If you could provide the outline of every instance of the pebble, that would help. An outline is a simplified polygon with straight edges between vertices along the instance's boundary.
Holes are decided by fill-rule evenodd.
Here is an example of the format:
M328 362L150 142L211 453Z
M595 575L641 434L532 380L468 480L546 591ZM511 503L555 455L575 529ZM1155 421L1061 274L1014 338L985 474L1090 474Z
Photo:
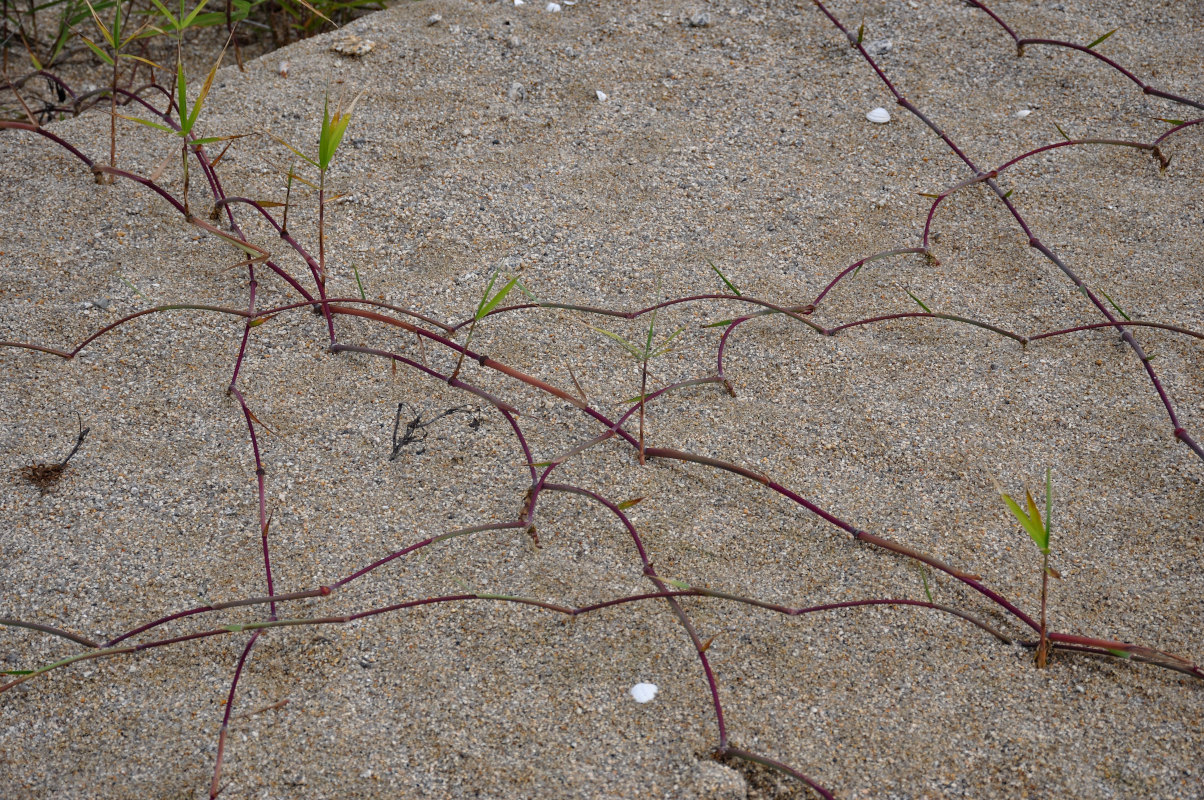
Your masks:
M508 47L513 48L517 48L521 46L522 42L520 38L516 35L512 35L507 38L506 43Z
M867 51L872 55L879 56L889 53L893 47L893 42L888 39L880 39L870 42L866 47Z
M1017 111L1015 115L1018 118L1022 119L1026 117L1032 113L1030 109L1022 109Z
M353 34L349 34L336 41L331 45L330 50L345 56L354 57L360 57L365 55L373 49L375 45L374 41L367 39L363 39Z
M524 85L516 81L511 83L507 91L507 97L510 102L515 103L520 103L526 100L526 91Z
M688 22L690 27L696 27L700 28L707 27L711 24L711 18L709 14L710 13L702 12L690 16Z
M599 102L607 102L609 96L604 92L600 90L596 90L596 95Z
M883 107L877 107L866 114L866 119L871 122L879 124L889 123L891 120L891 115Z
M546 11L554 13L559 12L563 9L560 4L555 2L549 2L546 6Z
M641 682L632 687L629 691L632 697L639 703L648 703L655 697L659 690L655 684Z
M427 25L432 26L436 25L442 21L442 16L437 13L431 15L427 20Z

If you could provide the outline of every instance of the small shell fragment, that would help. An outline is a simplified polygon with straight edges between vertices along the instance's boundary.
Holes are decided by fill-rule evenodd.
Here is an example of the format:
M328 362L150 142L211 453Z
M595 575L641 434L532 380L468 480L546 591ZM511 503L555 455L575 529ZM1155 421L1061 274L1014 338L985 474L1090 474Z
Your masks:
M889 123L892 120L890 114L883 107L877 107L866 114L866 119L872 123L881 124Z
M1030 109L1022 109L1017 111L1015 115L1018 118L1022 119L1026 117L1032 113Z
M353 34L348 34L336 41L331 45L330 50L345 56L352 57L362 57L372 50L375 46L375 42L371 40L362 38Z
M555 13L556 12L561 12L562 8L560 4L555 2L549 2L546 6L546 11Z
M287 60L285 60L280 63L279 68L279 75L287 79L290 66L290 62Z
M607 102L609 96L604 92L600 90L596 90L596 95L599 102Z
M655 684L647 683L638 683L629 690L632 697L638 703L647 703L653 700L659 690Z

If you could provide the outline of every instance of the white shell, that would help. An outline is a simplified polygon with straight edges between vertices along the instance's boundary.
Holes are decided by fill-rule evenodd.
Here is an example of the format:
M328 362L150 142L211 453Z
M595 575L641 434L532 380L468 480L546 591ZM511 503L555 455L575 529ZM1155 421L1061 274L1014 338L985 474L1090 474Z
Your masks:
M604 92L600 90L596 90L596 95L599 102L606 102L608 99L608 95Z
M562 9L560 4L555 2L549 2L546 6L546 11L551 12L560 12Z
M289 70L290 64L291 63L287 60L280 62L279 69L279 76L287 78Z
M638 683L630 689L630 694L637 703L648 703L653 699L659 690L655 684L647 683Z
M517 6L521 6L525 4L525 0L514 0L514 5Z
M889 123L892 120L890 115L883 107L877 107L866 114L866 119L871 122L879 124Z
M1026 117L1032 113L1030 109L1023 109L1016 112L1015 116L1022 119Z

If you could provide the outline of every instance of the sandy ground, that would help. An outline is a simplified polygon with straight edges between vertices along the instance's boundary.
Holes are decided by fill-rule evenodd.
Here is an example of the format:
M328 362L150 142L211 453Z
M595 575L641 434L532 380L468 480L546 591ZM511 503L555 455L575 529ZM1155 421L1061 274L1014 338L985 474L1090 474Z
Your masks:
M634 310L663 298L725 291L709 261L751 298L805 305L846 266L875 252L917 246L932 194L972 175L932 133L902 109L829 21L810 4L580 3L554 13L528 5L422 0L221 73L200 124L204 136L267 131L314 151L324 92L364 95L329 176L329 293L376 298L452 322L471 316L492 271L517 276L540 300ZM1021 344L961 323L911 318L824 335L775 315L744 323L728 341L724 368L737 396L712 383L671 392L648 406L647 442L731 461L762 473L858 527L935 555L1037 614L1040 557L996 491L1040 494L1046 467L1055 487L1050 625L1060 632L1119 639L1204 660L1203 462L1181 443L1137 357L1109 330ZM662 599L569 619L538 609L482 600L395 612L345 625L278 628L260 636L241 675L225 756L223 797L570 797L761 798L803 796L798 786L710 756L719 740L710 694L691 641ZM682 600L714 669L732 745L789 763L841 797L1204 797L1204 682L1152 666L1055 651L1048 669L956 617L920 608L861 608L789 618L710 597ZM94 342L74 360L1 348L0 616L44 622L102 641L180 609L265 594L254 465L243 416L227 389L243 328L240 318L192 310L147 315ZM374 356L331 352L321 316L291 310L254 329L238 386L260 421L276 592L328 585L392 551L448 530L517 518L530 478L508 422L480 398ZM166 202L131 182L99 187L78 160L32 134L0 135L0 338L63 347L148 304L187 302L246 308L248 276L236 250L186 224ZM7 798L186 798L207 796L229 684L249 635L244 631L78 664L30 680L0 696L0 794ZM755 482L705 466L655 458L641 468L631 447L612 439L565 462L553 476L616 500L646 498L629 512L661 576L791 607L869 598L926 599L917 563L870 547ZM1023 57L982 11L950 0L834 4L852 30L863 23L886 74L984 169L1068 135L1149 141L1194 110L1155 98L1085 54L1032 45ZM1200 125L1168 139L1165 175L1145 151L1071 146L1023 162L998 178L1034 231L1089 285L1138 319L1204 330L1204 159ZM280 603L280 617L338 615L428 596L484 591L577 606L652 590L624 528L598 503L547 492L536 509L540 547L519 529L460 536L394 561L328 597ZM812 317L822 326L917 309L908 291L932 308L1032 335L1103 319L982 185L940 205L932 253L877 260L836 286ZM587 399L613 419L641 389L639 365L596 326L641 341L648 324L545 308L495 316L476 328L473 349ZM1166 91L1201 99L1202 3L1000 2L995 10L1023 35L1087 41L1121 27L1099 50ZM460 377L516 406L536 460L548 460L604 429L571 405L468 361ZM699 327L749 309L728 299L679 304L655 317L658 342L682 325L674 350L650 363L654 386L713 374L720 329ZM1142 328L1137 332L1187 431L1204 436L1204 348L1191 337ZM229 194L281 201L289 150L263 135L235 143L218 168ZM448 373L450 353L392 326L338 317L338 341L394 351ZM0 629L0 664L28 670L85 649L36 630ZM1027 640L1025 628L946 574L927 574L933 597ZM149 175L175 146L162 134L123 124L118 165ZM399 402L426 416L467 404L390 462L390 435ZM267 618L260 605L185 618L134 638L143 642ZM21 478L21 467L62 458L75 438L78 413L91 433L55 490L44 494ZM306 265L245 205L236 212L247 233L312 291ZM97 158L108 151L106 119L90 115L52 128ZM297 186L288 227L316 253L316 195ZM296 300L285 281L259 267L258 308ZM376 43L362 59L329 52L348 31ZM627 694L641 680L660 687L647 705ZM178 160L169 160L162 185L180 193ZM886 126L864 119L878 105L895 116ZM192 181L194 205L208 211L203 180Z

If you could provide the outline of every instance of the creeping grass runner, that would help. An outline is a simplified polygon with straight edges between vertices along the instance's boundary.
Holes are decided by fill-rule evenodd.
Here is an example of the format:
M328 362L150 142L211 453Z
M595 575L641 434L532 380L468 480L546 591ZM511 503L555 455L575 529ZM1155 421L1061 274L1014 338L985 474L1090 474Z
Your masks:
M716 455L690 452L682 441L646 442L645 407L685 387L717 383L733 391L723 372L723 348L739 324L770 315L799 323L798 332L835 336L846 330L900 320L954 322L1027 347L1044 340L1099 328L1117 334L1136 355L1169 420L1174 439L1203 459L1204 451L1187 429L1133 331L1148 328L1201 341L1204 334L1181 325L1135 320L1101 290L1102 300L1039 238L994 179L1011 165L1054 147L1112 144L1147 151L1166 167L1160 147L1168 137L1203 120L1171 120L1172 127L1153 141L1071 140L1026 152L994 169L981 170L891 82L866 47L864 26L854 34L824 4L814 2L905 109L933 130L975 175L935 195L917 245L868 254L839 272L812 302L779 302L750 296L712 264L727 292L661 298L652 306L634 309L601 308L537 299L518 279L492 270L472 316L458 322L443 321L369 297L355 265L357 296L328 297L326 210L328 174L357 106L323 100L316 158L288 144L293 152L316 170L317 212L316 253L287 226L289 193L279 222L270 204L227 194L204 145L232 137L197 135L220 57L191 105L181 46L164 109L142 102L154 119L126 118L179 138L184 171L183 193L178 197L158 180L116 167L116 134L110 137L110 164L101 167L76 146L34 123L0 121L0 127L34 134L62 148L94 172L146 187L184 220L242 251L248 279L245 305L238 308L194 303L151 306L105 326L69 350L41 342L3 341L0 346L28 351L28 357L72 359L96 339L146 316L184 311L228 316L240 322L242 337L228 387L243 418L255 479L257 505L256 578L262 553L262 593L191 606L142 622L104 641L95 641L58 623L4 617L0 623L63 639L80 650L8 670L0 693L72 665L235 637L241 648L224 695L216 743L208 792L211 799L223 793L223 766L239 688L257 641L281 635L278 629L346 625L421 608L481 602L565 618L606 618L602 611L633 613L642 606L668 607L701 671L696 688L705 695L714 724L714 757L794 778L823 798L834 796L811 772L736 743L744 733L730 725L712 643L695 621L699 603L734 605L789 618L880 606L941 615L973 629L983 647L1002 642L1032 649L1039 668L1048 666L1051 651L1146 663L1194 679L1204 679L1204 670L1186 657L1104 636L1052 629L1047 616L1048 579L1059 575L1050 565L1053 500L1052 470L1046 470L1044 515L1026 490L1024 506L1000 491L1008 508L1042 553L1042 588L1037 620L980 575L890 536L867 531L769 474ZM522 461L523 497L488 520L390 546L374 560L346 570L339 579L280 592L274 572L264 453L259 442L264 427L238 387L249 340L269 319L313 308L323 312L330 346L321 357L343 353L382 358L496 413L504 420ZM783 499L792 509L823 521L865 547L919 566L925 599L884 595L807 605L777 603L694 577L687 581L658 574L650 543L631 510L643 497L617 502L602 491L561 478L582 454L612 439L643 463L657 460L724 472ZM984 183L1027 235L1029 244L1065 276L1102 317L1103 321L1025 335L985 320L938 313L909 288L904 289L921 310L879 315L827 327L810 318L832 288L871 261L912 253L935 261L927 241L937 205L953 192ZM362 579L381 579L380 567L489 531L534 534L544 492L568 494L602 509L634 549L631 561L648 590L573 603L475 589L465 583L455 594L426 594L337 614L281 614L279 606L305 600L320 602ZM548 309L632 321L642 333L634 342L600 324L588 326L617 345L640 369L640 391L615 418L593 405L570 368L575 394L539 377L525 364L510 363L473 349L476 327ZM671 384L649 373L650 363L673 350L685 328L680 326L658 339L657 316L672 306L739 308L745 313L705 326L724 329L716 345L716 370ZM566 402L600 432L550 460L537 460L538 442L524 431L532 423L509 393L517 389ZM308 284L243 234L237 213L251 209L310 270ZM130 40L118 3L112 25L104 26L91 8L105 46L88 44L115 69L109 109L115 118L116 66ZM455 406L425 422L417 411L400 437L403 404L397 404L390 461L410 444L420 445L426 426L464 407ZM216 212L213 225L194 218L189 201L188 165L203 172ZM289 302L262 309L257 303L256 268L274 271L294 293ZM974 4L1011 34L1017 46L1053 46L1095 52L1111 32L1084 47L1054 40L1021 39L982 3ZM399 331L436 350L437 358L419 360L389 348L389 335ZM40 464L25 476L41 488L60 490L68 457L58 465ZM168 31L178 35L201 18L203 4L177 16L155 1ZM371 346L346 343L349 316L380 336ZM261 610L257 620L225 625L212 616L235 607ZM1143 93L1195 107L1204 105L1140 82ZM953 583L965 590L959 601L935 602L937 579L943 601ZM492 373L499 384L471 383L477 366ZM634 699L651 701L658 688L641 682ZM505 305L515 287L532 302ZM74 455L88 432L81 420ZM206 622L181 634L175 625ZM463 326L469 328L462 344L454 337ZM287 193L297 176L289 167Z

